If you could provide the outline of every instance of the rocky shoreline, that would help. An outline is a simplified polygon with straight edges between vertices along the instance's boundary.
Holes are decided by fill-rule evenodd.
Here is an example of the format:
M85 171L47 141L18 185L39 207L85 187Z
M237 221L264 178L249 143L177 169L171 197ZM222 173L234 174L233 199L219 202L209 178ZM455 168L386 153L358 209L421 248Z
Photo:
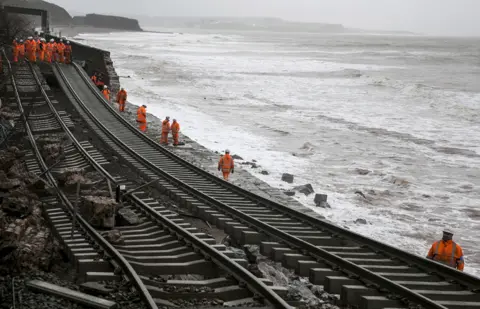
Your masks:
M262 169L255 162L245 161L239 155L232 154L235 160L235 172L231 177L230 182L244 189L287 206L298 211L314 217L325 219L323 216L315 212L289 196L291 190L283 190L272 186L258 178L253 174L248 171L252 169ZM186 144L176 147L170 144L168 149L186 160L214 174L218 177L222 177L217 168L220 153L210 150L203 146L198 142L190 138L182 132L180 132L180 141ZM163 120L154 115L147 112L148 129L146 135L159 142L161 134L161 124ZM134 125L136 125L136 111L139 107L131 102L127 102L126 108L123 114L124 118ZM299 186L296 194L306 194L301 192L304 186ZM308 192L312 199L315 195ZM114 104L117 109L118 105Z

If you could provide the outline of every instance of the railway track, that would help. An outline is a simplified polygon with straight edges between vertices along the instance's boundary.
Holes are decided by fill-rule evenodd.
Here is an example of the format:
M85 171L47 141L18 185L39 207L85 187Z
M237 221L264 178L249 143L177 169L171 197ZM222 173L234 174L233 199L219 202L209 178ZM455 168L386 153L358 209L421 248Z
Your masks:
M77 214L71 200L59 186L53 172L53 166L48 167L36 141L43 136L38 134L50 133L69 128L73 125L65 113L54 113L51 109L55 101L51 101L49 96L43 87L34 70L25 63L17 63L16 71L11 77L11 91L14 96L9 98L14 100L20 113L22 129L27 137L32 148L32 152L27 157L25 162L29 171L45 177L48 183L58 195L42 199L46 219L51 223L52 229L67 250L71 260L75 263L79 275L99 276L98 280L120 279L119 274L123 274L135 287L139 295L144 301L147 308L156 309L157 307L142 281L124 257L93 228L90 224ZM63 165L71 164L75 159L70 158ZM7 67L12 73L12 65L7 60ZM53 121L56 117L62 121L57 122ZM4 59L8 59L4 53Z
M407 307L417 305L427 308L480 308L480 279L470 275L341 228L327 221L312 217L239 188L185 161L143 134L129 123L106 102L79 66L56 66L53 70L74 105L102 140L148 179L159 179L156 184L185 207L197 213L205 219L223 229L241 244L260 244L262 253L292 269L302 276L309 276L311 282L323 286L327 292L337 294L341 305L355 305L365 308Z
M225 245L215 245L216 241L211 236L201 232L144 192L138 190L124 195L122 207L138 215L139 220L136 225L116 227L121 231L124 241L114 246L114 250L121 263L114 264L115 271L103 260L99 258L93 248L77 248L83 234L75 232L72 240L70 231L72 223L67 215L56 208L46 210L49 220L69 247L72 259L76 262L79 272L84 275L86 281L112 280L118 279L119 265L124 265L128 279L134 283L148 307L164 306L173 307L186 304L235 306L247 304L252 307L262 307L269 305L278 308L291 308L280 296L285 295L286 289L281 287L274 287L270 281L257 278L244 268L247 264L246 260L232 258L233 252L227 251ZM34 133L65 133L71 143L65 147L65 159L51 170L52 174L61 169L82 169L99 174L109 182L107 187L105 181L95 186L97 190L103 188L107 193L112 191L112 185L124 185L128 188L138 187L139 183L119 171L87 140L80 141L76 138L87 139L83 131L76 132L73 122L64 111L57 111L58 107L48 97L34 68L28 64L30 72L20 69L19 73L29 84L33 78L44 96L44 104L36 104L36 110L41 117L29 117L29 126L35 127ZM38 173L42 171L32 158L26 162L29 169ZM69 201L74 201L76 196L64 196ZM80 191L80 195L89 194L91 187L85 192ZM167 279L175 275L173 280Z

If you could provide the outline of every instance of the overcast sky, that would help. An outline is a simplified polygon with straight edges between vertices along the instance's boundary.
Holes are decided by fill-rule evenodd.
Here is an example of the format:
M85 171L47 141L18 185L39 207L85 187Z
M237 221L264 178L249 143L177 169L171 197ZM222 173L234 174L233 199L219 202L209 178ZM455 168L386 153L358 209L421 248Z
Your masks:
M278 17L290 20L316 22L340 23L348 27L382 30L403 30L434 34L463 35L480 35L480 0L46 0L62 6L70 11L88 13L92 12L105 14L163 16L251 16Z

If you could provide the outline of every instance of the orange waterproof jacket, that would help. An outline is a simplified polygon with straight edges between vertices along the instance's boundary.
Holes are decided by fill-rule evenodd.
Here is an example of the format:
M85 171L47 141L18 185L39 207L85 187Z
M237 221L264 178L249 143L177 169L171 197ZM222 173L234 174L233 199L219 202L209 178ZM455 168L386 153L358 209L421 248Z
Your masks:
M180 126L178 122L176 122L176 121L172 123L171 128L173 134L178 134L180 130Z
M168 133L170 130L170 124L169 120L167 120L165 119L162 123L162 133Z
M137 122L146 123L146 108L142 106L140 106L137 110Z
M431 259L457 269L463 272L464 266L464 260L463 251L461 247L457 244L451 240L446 241L441 240L434 242L428 253L427 258Z
M56 47L58 51L58 53L62 53L60 54L64 53L65 47L66 46L62 43L57 43L57 46Z
M225 155L221 157L218 164L218 168L221 168L223 172L230 172L234 167L234 161L232 157L228 154L225 154Z
M117 102L121 103L125 103L127 99L127 92L124 90L120 90L117 94L117 99L116 97Z
M110 99L110 91L109 89L106 89L102 90L102 92L105 98L108 100Z
M20 55L24 55L25 53L25 45L20 43L16 45L16 49Z

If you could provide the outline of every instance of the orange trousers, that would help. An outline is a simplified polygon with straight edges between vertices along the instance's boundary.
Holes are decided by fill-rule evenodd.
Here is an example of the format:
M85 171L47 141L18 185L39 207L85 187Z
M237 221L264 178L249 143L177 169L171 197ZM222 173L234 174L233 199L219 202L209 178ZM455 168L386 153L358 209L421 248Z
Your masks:
M223 176L224 180L227 180L228 182L229 178L230 171L223 171L222 174L223 172Z
M147 128L147 123L145 122L141 122L137 121L137 122L139 126L139 130L143 132L145 132Z
M43 62L45 59L45 52L44 51L40 51L39 56L39 60Z
M60 63L64 63L64 58L65 60L64 53L65 52L59 52L59 61Z
M52 61L52 53L48 51L46 51L45 54L45 61L49 63L53 62Z
M179 139L179 133L172 133L173 141L173 145L178 145Z
M161 137L161 144L167 144L168 146L168 132L162 132Z
M34 52L30 52L29 54L29 58L28 56L30 62L36 62L36 53Z
M124 112L125 110L125 101L120 101L119 104L119 110L120 112Z

